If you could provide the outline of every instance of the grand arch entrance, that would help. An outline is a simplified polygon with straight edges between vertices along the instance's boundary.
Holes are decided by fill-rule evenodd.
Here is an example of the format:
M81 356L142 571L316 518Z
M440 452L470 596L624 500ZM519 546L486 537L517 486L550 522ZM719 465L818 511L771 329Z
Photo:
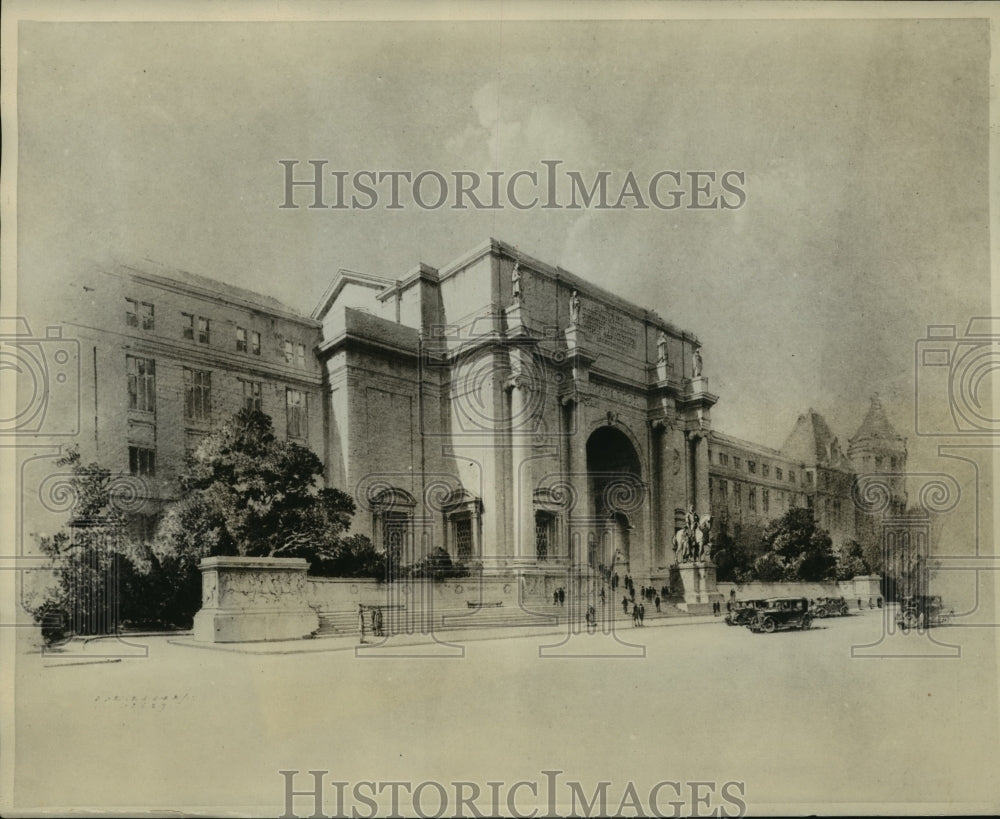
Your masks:
M646 542L643 518L643 506L646 500L639 457L629 437L617 427L605 426L593 431L586 444L588 482L588 490L594 515L593 548L588 548L588 563L592 569L602 568L623 573L633 573L638 564L647 565L641 551Z

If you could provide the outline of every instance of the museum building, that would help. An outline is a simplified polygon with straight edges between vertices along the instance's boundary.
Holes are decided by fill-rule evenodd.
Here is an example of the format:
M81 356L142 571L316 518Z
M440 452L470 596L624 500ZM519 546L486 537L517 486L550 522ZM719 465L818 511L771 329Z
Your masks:
M812 508L837 545L856 536L861 525L850 495L856 471L899 470L893 501L904 508L905 440L893 431L877 399L844 453L819 413L803 414L780 452L712 430L711 409L715 403L694 334L567 271L492 239L440 269L421 264L396 280L340 269L308 318L268 297L188 273L144 263L93 269L68 285L80 290L63 322L80 344L80 436L84 458L142 479L147 535L166 502L174 498L185 456L212 428L244 405L269 413L279 436L299 442L323 457L328 484L350 491L359 507L352 526L404 565L439 547L488 574L565 575L566 571L609 570L664 582L677 558L673 542L693 509L703 526L725 527L735 537L797 505Z

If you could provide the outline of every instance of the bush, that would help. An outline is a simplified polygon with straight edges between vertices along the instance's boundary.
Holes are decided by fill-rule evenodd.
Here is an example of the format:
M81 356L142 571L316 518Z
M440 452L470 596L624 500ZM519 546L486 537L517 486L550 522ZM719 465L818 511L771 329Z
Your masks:
M435 547L424 559L409 566L406 571L411 577L422 578L428 578L436 581L452 578L465 577L469 575L469 568L462 562L454 562L447 550L442 547Z
M46 600L33 613L34 621L40 624L42 637L47 647L63 642L70 636L69 615L65 608L58 602L51 600Z

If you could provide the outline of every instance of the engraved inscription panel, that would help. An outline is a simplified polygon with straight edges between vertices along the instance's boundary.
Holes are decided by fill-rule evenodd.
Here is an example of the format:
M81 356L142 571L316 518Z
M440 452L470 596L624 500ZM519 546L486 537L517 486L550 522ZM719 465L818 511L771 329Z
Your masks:
M634 354L638 338L638 333L633 319L621 311L603 304L587 300L582 303L581 308L580 326L589 341L605 345L621 353Z

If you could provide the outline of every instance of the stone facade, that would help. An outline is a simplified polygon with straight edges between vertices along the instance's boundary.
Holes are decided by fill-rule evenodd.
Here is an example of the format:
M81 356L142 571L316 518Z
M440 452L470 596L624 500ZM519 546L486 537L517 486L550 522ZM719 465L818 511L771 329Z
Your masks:
M709 513L707 453L711 406L717 401L705 376L692 377L696 336L562 269L525 256L506 243L492 240L441 270L422 265L394 282L341 270L314 314L324 329L319 354L331 392L326 456L331 484L348 487L360 505L355 527L407 564L441 545L455 558L482 564L484 573L556 573L607 567L642 578L665 578L674 558L671 548L678 513L691 504L703 514Z
M820 415L805 412L780 452L725 435L712 429L711 360L705 365L696 335L573 274L492 239L441 269L421 264L396 279L341 269L309 318L265 296L153 263L108 265L84 271L66 284L72 291L59 317L64 337L78 342L78 437L84 458L140 479L147 535L164 503L174 497L184 456L211 428L250 401L272 417L277 434L299 441L323 457L327 484L350 491L359 506L352 526L402 563L413 563L439 546L487 577L519 573L527 587L545 588L570 573L614 572L660 588L678 557L673 543L689 509L738 535L797 505L811 507L838 544L861 531L850 496L854 474L886 468L895 500L904 507L905 440L894 433L877 401L844 453Z
M709 457L710 465L711 507L716 524L734 537L755 540L769 521L796 507L812 509L818 525L830 532L835 548L849 541L873 537L878 527L878 518L865 512L864 503L858 503L852 494L857 476L878 477L891 497L887 508L901 515L907 504L905 488L906 442L892 427L878 398L873 396L870 409L850 442L847 455L821 414L812 409L800 415L780 451L712 431Z
M84 271L68 285L71 297L61 303L60 326L63 337L78 343L79 400L72 406L53 406L53 411L73 409L79 412L79 434L72 441L79 445L84 462L95 461L117 473L132 474L141 496L139 525L145 518L147 535L164 503L178 495L177 480L185 456L212 428L251 401L273 418L276 435L293 439L322 454L325 424L321 369L315 353L320 340L320 324L267 297L178 270L169 270L145 261L142 265L115 264Z

